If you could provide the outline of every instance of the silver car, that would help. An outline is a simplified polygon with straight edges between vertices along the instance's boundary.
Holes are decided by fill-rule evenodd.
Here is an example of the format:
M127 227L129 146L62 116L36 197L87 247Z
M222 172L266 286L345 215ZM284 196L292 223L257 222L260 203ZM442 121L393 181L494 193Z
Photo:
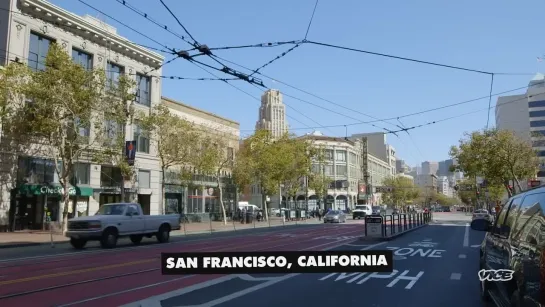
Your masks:
M492 216L493 215L489 214L488 210L484 209L478 209L473 212L472 220L481 219L485 219L490 221L492 220Z
M346 221L346 216L344 212L339 210L331 210L333 211L329 211L324 217L324 223L345 223Z

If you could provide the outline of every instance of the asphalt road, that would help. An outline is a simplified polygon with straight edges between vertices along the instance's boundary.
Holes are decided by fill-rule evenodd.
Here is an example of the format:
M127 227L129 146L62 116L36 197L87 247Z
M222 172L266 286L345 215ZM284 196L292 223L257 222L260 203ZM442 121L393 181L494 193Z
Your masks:
M348 242L332 249L339 250L370 249L374 250L389 249L393 250L395 256L394 273L353 273L313 274L292 274L280 276L264 276L236 275L228 276L129 304L123 307L151 306L156 307L192 306L206 307L217 306L225 307L280 306L364 306L385 307L403 305L437 307L482 306L479 297L479 283L477 279L479 247L484 234L470 230L464 218L452 216L436 219L434 224L411 232L391 241L364 245L362 241Z
M152 306L156 307L193 306L276 306L299 306L306 304L329 307L332 303L348 306L395 306L411 301L411 305L428 306L480 306L478 294L478 245L482 240L483 235L470 230L464 217L454 215L434 218L435 224L424 227L387 242L374 243L357 240L363 233L363 223L345 224L320 224L307 226L260 229L242 232L173 238L170 244L152 244L136 247L130 245L112 250L103 250L92 247L82 252L76 252L63 244L52 250L48 246L0 250L0 306ZM394 273L388 274L358 273L338 274L232 275L203 275L163 276L160 271L159 258L161 252L204 251L266 251L321 250L343 250L366 249L392 249L395 253Z
M203 251L273 251L320 250L334 247L353 240L363 234L362 224L343 225L319 224L313 226L276 229L272 228L267 231L260 231L194 238L186 240L178 239L170 244L156 244L140 247L130 247L108 250L91 249L84 252L66 252L47 251L54 254L34 254L36 250L31 249L32 256L25 255L22 247L20 257L10 259L2 258L0 262L0 306L118 306L176 290L185 289L224 277L215 275L162 276L160 270L160 252Z

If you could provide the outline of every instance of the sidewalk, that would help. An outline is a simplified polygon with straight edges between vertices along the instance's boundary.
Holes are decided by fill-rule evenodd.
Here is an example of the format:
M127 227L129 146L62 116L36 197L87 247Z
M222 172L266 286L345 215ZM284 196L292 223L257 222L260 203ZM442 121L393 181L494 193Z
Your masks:
M171 236L179 236L205 234L220 232L237 231L258 228L263 228L285 226L310 225L322 223L316 219L311 219L304 221L294 221L282 223L282 220L271 219L270 226L268 222L259 222L247 224L243 224L239 222L229 222L225 226L223 222L206 222L182 224L180 230L171 232ZM5 248L24 247L50 244L51 240L51 235L49 231L27 231L23 232L12 232L0 233L0 249ZM60 231L53 232L53 240L55 244L62 243L66 243L70 240L63 236Z

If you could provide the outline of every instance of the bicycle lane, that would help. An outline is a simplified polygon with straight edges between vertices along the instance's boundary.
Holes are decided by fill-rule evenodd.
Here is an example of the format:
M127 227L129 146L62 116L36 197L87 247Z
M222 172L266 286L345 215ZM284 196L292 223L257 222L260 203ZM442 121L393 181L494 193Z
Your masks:
M348 273L318 274L292 274L292 277L272 282L270 286L244 290L239 293L231 293L219 299L198 305L185 303L183 297L161 300L161 307L185 306L189 305L203 307L221 306L226 307L255 306L258 302L259 306L297 306L302 305L329 306L333 304L347 306L361 306L362 301L369 306L385 307L403 305L416 305L424 307L482 306L479 301L477 272L478 256L478 249L466 246L466 227L430 225L391 241L365 246L361 241L339 247L333 250L346 250L365 249L380 250L389 249L394 251L394 271L390 273ZM470 231L469 236L478 238L481 234ZM479 240L469 239L474 242Z

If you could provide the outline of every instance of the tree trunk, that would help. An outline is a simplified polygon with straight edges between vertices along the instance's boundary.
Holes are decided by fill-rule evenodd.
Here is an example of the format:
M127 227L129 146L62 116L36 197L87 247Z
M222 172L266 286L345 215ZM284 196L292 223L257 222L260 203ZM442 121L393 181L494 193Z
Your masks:
M517 187L519 190L519 192L523 192L521 191L523 190L520 184L520 182L516 176L515 175L514 180L515 182Z
M61 228L63 235L67 230L67 218L70 201L68 183L66 179L62 180L63 193L62 198L62 203L64 204L61 221Z
M161 189L162 189L161 193L162 197L162 205L161 214L165 214L166 212L166 188L165 181L166 177L165 172L166 170L163 166L162 168L162 184Z
M268 210L266 200L266 196L262 187L261 188L262 203L263 205L265 217L265 221L268 221ZM281 202L281 197L280 200Z
M223 200L223 194L220 177L220 173L218 172L216 175L216 181L218 186L219 198L220 205L222 210L223 218L224 225L227 225L227 219L226 212Z

